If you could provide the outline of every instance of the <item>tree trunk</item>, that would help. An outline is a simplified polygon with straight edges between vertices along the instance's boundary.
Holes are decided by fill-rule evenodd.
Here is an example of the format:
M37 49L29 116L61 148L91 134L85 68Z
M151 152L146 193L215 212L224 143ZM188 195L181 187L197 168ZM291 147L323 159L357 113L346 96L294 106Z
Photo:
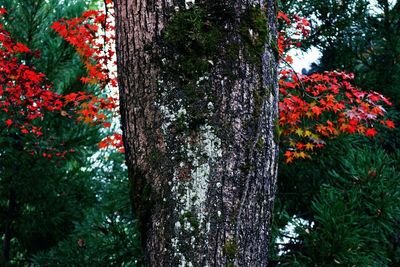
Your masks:
M193 2L170 0L115 0L116 14L118 72L119 78L122 122L133 205L138 221L147 264L151 266L266 266L270 235L271 219L276 180L278 147L274 135L278 96L277 85L276 4L273 0L250 0L246 1L206 0Z

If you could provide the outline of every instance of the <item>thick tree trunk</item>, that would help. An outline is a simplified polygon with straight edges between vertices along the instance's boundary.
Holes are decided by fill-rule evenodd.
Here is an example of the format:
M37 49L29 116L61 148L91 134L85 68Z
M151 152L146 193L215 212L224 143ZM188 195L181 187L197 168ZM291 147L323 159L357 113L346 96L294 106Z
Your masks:
M194 3L172 0L115 0L116 14L118 73L119 77L122 121L133 204L138 221L147 261L150 266L266 266L270 234L271 218L276 180L277 158L277 144L274 137L274 127L277 116L277 68L275 0L251 0L245 1L205 0Z

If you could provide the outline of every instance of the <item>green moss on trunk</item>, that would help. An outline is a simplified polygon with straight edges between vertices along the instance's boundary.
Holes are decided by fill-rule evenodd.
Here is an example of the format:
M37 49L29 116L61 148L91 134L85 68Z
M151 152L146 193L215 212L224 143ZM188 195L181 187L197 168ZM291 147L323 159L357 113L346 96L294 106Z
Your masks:
M264 52L266 42L268 41L268 33L269 33L267 16L265 11L264 11L259 7L251 7L245 12L243 14L241 18L241 24L239 28L239 32L244 42L246 55L251 59L253 63L261 63L261 59Z
M191 129L196 129L207 121L208 113L207 104L215 102L215 92L211 92L209 81L210 76L221 55L225 55L233 64L226 64L225 74L231 81L237 78L233 75L232 68L237 60L240 50L244 51L246 57L254 64L261 67L262 57L268 37L267 17L265 11L258 6L249 8L235 17L234 9L226 5L215 6L218 4L204 3L195 5L191 8L175 12L163 32L163 41L166 48L163 58L163 71L167 79L175 81L176 87L175 97L181 98L188 114L185 118L186 124L180 122L177 128L181 132ZM259 112L260 105L256 104L255 118ZM231 39L234 34L238 37ZM233 34L231 29L236 29ZM260 102L256 95L256 101Z

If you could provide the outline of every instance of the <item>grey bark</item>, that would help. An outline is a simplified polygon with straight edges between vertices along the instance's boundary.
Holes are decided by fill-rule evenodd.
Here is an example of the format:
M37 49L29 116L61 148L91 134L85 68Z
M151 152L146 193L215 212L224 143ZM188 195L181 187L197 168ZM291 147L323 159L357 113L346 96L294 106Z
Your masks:
M187 71L179 64L182 54L166 42L166 32L171 21L182 12L190 11L190 7L182 1L164 0L115 0L117 39L117 55L122 123L133 205L138 222L147 262L150 266L267 266L272 211L276 181L278 148L274 136L278 97L277 78L276 29L276 4L274 0L224 1L220 0L195 2L208 13L228 9L233 11L233 16L229 17L224 13L216 20L223 37L219 37L213 55L201 54L201 63L208 62L204 72L195 71L189 82L177 70ZM258 7L267 18L265 27L269 30L260 53L249 51L249 45L258 33L243 21L248 11ZM203 23L208 27L208 20ZM171 68L175 64L179 67Z

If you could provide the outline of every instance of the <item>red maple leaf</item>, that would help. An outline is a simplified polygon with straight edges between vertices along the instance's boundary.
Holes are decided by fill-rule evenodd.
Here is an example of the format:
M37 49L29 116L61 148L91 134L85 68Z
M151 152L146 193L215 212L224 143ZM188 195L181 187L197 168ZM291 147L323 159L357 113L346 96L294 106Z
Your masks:
M322 112L321 113L321 108L320 108L317 106L313 106L311 109L312 112L317 116L319 116Z
M5 122L8 127L10 127L13 123L14 122L10 119L7 119Z
M366 130L365 135L365 136L372 137L376 135L377 133L376 129L374 128L370 128Z
M395 126L394 122L390 120L386 120L386 122L385 122L387 127L390 128L395 128Z

